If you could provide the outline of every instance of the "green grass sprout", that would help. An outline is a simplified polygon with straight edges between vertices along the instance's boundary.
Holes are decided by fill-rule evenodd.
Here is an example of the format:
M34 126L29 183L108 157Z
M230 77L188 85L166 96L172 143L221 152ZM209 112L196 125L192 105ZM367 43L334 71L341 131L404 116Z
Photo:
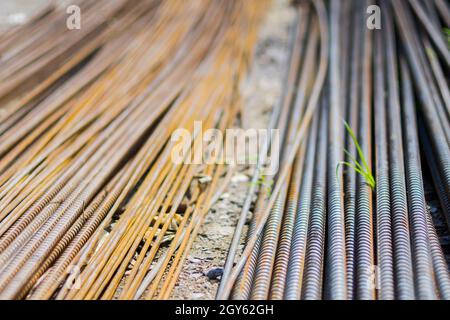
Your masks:
M357 149L358 155L361 160L362 164L361 164L352 156L348 150L344 149L344 153L348 156L351 162L345 161L341 161L336 167L336 176L338 173L339 167L342 165L346 166L354 170L359 174L363 176L367 184L374 190L376 185L375 179L367 163L366 159L358 141L352 129L346 121L344 121L345 127Z
M273 184L273 180L270 178L262 174L261 175L258 179L255 184L255 186L259 187L264 188L267 197L270 197L271 195L272 188ZM252 182L250 182L249 185L252 185Z
M444 33L447 37L448 44L450 47L450 28L444 28L443 31L444 29Z

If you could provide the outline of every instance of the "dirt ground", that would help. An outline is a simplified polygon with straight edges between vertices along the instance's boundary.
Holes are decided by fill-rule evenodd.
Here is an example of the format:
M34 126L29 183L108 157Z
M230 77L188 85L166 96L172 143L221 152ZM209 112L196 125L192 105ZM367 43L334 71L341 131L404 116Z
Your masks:
M236 223L248 190L251 177L251 168L241 167L235 174L230 185L222 197L214 206L208 215L184 265L183 269L173 293L172 299L192 299L196 300L209 299L214 299L219 280L210 280L207 275L208 271L223 267ZM272 7L261 27L258 44L248 78L242 86L242 94L244 98L244 106L242 124L243 128L266 128L271 109L280 95L283 71L288 58L289 30L293 23L294 13L287 0L278 0L273 2Z

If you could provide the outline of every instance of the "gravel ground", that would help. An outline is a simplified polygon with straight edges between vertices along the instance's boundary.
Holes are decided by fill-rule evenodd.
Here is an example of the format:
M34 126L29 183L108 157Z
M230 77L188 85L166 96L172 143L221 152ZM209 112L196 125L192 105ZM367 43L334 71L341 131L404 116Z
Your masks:
M172 299L213 299L220 281L214 279L210 280L207 275L208 271L220 268L224 265L227 253L233 234L235 226L248 190L251 177L251 168L243 167L237 171L224 195L216 204L209 213L199 235L195 241L173 293ZM272 7L260 31L259 39L249 76L241 88L245 103L242 113L242 127L259 129L267 126L271 110L281 92L282 75L288 56L289 29L293 21L294 13L287 0L278 0L273 2Z

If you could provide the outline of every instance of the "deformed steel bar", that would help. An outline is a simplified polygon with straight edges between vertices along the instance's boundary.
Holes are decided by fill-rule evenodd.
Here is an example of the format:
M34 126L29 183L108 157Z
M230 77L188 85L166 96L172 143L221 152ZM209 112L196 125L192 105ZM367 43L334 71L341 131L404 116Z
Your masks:
M384 52L382 44L382 36L380 32L375 33L375 39L374 70L375 68L374 91L375 96L374 107L374 140L376 148L375 152L376 180L376 223L377 263L379 266L379 279L378 298L382 300L393 300L395 297L394 280L393 243L390 190L389 177L388 135L387 120L387 106L385 94L386 86L386 78Z
M405 155L406 175L408 198L410 222L412 238L414 259L414 266L417 295L418 299L436 299L436 291L433 278L433 270L429 239L426 204L422 176L421 164L419 150L418 132L417 127L416 114L414 106L412 84L408 68L405 61L400 61L402 80L403 106L403 130L405 145Z
M390 12L386 9L384 23L386 30L385 36L386 50L387 81L388 95L387 108L389 140L389 166L393 236L394 262L396 278L396 299L414 299L415 295L413 277L412 254L406 192L406 187L405 172L403 160L403 142L401 128L399 87L398 84L399 80L397 72L397 60L394 36L394 26Z
M327 186L328 191L327 238L326 250L325 281L326 284L325 295L328 299L336 300L347 299L347 295L345 231L344 205L342 187L343 189L343 178L342 171L338 171L336 175L329 174ZM329 58L330 64L328 81L330 98L329 125L328 168L328 172L333 172L338 164L343 160L343 132L344 127L341 121L344 115L340 96L341 88L339 39L341 38L341 30L339 18L341 9L341 1L332 0L330 3L330 12L329 16L330 22L330 47Z

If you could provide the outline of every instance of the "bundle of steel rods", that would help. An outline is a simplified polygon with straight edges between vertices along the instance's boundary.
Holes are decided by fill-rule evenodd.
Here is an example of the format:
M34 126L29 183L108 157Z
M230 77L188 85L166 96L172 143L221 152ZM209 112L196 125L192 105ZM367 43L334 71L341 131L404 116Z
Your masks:
M232 242L217 297L223 299L450 299L450 272L427 204L424 181L431 182L441 205L441 210L450 231L450 152L449 47L444 28L449 26L450 8L445 1L392 0L368 1L336 0L313 0L297 2L297 20L292 32L291 56L282 97L273 112L284 138L280 171L273 177L275 184L270 196L261 189L256 200L254 217L249 226L244 251L239 255L237 248L239 241ZM233 239L240 239L244 229L238 226ZM243 207L241 219L245 219L249 207ZM324 67L326 78L321 79Z
M214 128L222 130L233 125L240 111L237 83L244 76L267 1L183 0L95 1L82 0L74 2L82 12L81 29L70 30L66 26L67 15L64 8L50 6L41 12L26 25L14 28L0 37L0 299L111 299L169 298L190 248L209 209L226 186L233 172L233 165L218 161L197 161L206 151L194 147L206 139L194 124L200 122L204 131ZM185 146L194 151L181 153L181 161L173 161L181 144L171 136L179 128L191 133ZM220 147L212 155L218 157L224 152Z
M52 4L41 9L29 22L0 33L0 299L170 299L190 250L210 209L224 191L238 166L227 159L225 137L207 133L224 131L238 123L243 101L239 94L239 82L247 73L260 25L268 8L269 0L98 0L77 0L71 3L83 13L80 28L68 28L65 8ZM257 162L229 249L217 295L217 299L450 299L450 278L449 267L434 220L441 217L450 233L450 55L449 44L450 6L444 0L293 0L296 16L290 38L290 52L281 96L272 111L267 130L277 129L282 142L277 146L271 139L263 139L258 149ZM277 173L264 170L274 155L280 159ZM438 199L437 217L430 212L429 196ZM254 212L247 228L246 223L250 210ZM244 250L238 250L244 238Z

